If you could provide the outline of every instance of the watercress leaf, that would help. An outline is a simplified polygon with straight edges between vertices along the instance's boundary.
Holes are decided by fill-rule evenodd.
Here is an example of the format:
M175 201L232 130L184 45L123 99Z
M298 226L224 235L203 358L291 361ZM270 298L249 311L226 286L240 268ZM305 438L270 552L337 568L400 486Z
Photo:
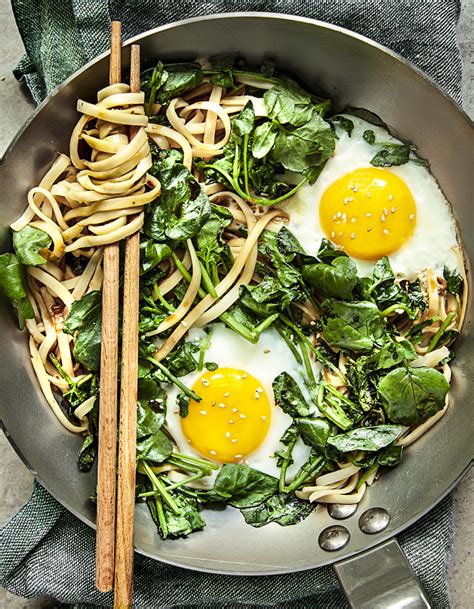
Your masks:
M329 299L324 302L324 307L334 316L325 318L322 323L324 339L330 346L357 352L370 350L374 345L375 341L383 335L384 329L383 320L377 307L374 303L366 301L345 302Z
M22 326L22 319L34 318L34 312L27 295L26 286L26 281L23 268L18 259L14 254L9 253L0 254L0 284L5 294L10 300L19 313L20 319L20 326Z
M194 342L189 341L185 342L181 342L166 358L163 363L169 370L173 374L179 377L188 374L197 370L198 364L193 354L199 352L199 345Z
M182 93L188 89L193 88L202 83L203 75L200 64L194 63L178 63L176 64L168 64L165 66L166 78L160 77L160 86L157 92L156 99L157 103L165 104L174 98L179 97Z
M375 135L373 130L365 130L363 133L363 139L368 143L371 145L375 143Z
M383 148L376 153L369 163L376 167L386 167L397 166L405 164L410 160L410 146L403 144L386 144Z
M295 419L298 430L304 442L308 445L318 450L324 449L331 431L331 427L327 420L319 417L313 418L306 417Z
M328 438L327 442L341 452L346 452L359 450L372 452L377 451L389 445L397 439L404 429L401 425L380 425L373 427L363 427L354 429Z
M417 358L417 354L412 344L407 339L402 339L398 341L387 341L380 350L374 353L372 360L376 365L376 369L388 369L400 364L400 363L412 361Z
M179 417L184 418L188 415L189 411L189 404L190 400L189 396L184 393L180 392L177 396L176 398L176 402L179 409Z
M241 509L241 512L247 524L257 528L261 527L274 521L281 526L288 526L296 524L305 519L314 510L314 505L307 501L300 500L292 493L271 496L262 503L254 507Z
M399 367L389 373L380 380L378 387L378 394L386 414L390 421L404 425L417 425L423 422L444 407L446 395L450 386L443 374L432 368L423 368Z
M256 127L253 135L252 148L252 154L255 159L260 159L266 156L270 151L273 148L278 131L274 123L270 121L267 121Z
M243 109L232 122L232 128L235 134L242 137L246 134L250 134L253 130L255 118L255 114L252 102L250 100Z
M102 294L98 289L90 292L77 301L72 304L70 311L63 327L64 332L71 334L77 331L73 352L75 359L87 369L93 371L98 370L100 366L101 330Z
M458 271L454 270L444 267L443 275L446 282L446 288L449 293L456 295L460 295L462 290L463 285L463 281L462 277Z
M205 522L199 511L197 502L194 498L185 497L181 494L175 493L174 498L179 508L180 512L177 516L172 510L166 509L164 511L168 532L166 538L174 538L186 536L197 530L202 530L205 526Z
M210 77L210 82L215 85L222 87L233 87L235 83L233 71L229 69L225 69L227 70L222 70L215 74Z
M311 407L307 403L297 383L291 375L284 371L274 379L272 385L275 398L275 402L282 410L293 418L306 417L310 415L312 411Z
M166 243L158 243L149 238L149 240L140 242L141 258L141 274L147 273L163 261L171 256L171 248Z
M302 275L304 280L315 289L317 293L327 297L346 299L352 298L352 292L358 280L357 275L357 269L354 262L349 257L337 257L330 264L320 263L305 265L302 269Z
M312 110L311 97L296 82L289 80L284 80L265 92L264 99L269 118L276 120L282 124L290 123L296 126L308 121L311 115Z
M13 246L18 259L23 264L29 266L38 266L46 263L49 256L48 249L52 242L51 238L48 234L41 230L31 226L26 226L19 231L13 231Z
M245 465L235 464L225 464L221 469L216 478L214 486L214 491L221 496L226 499L229 504L235 507L242 508L251 507L259 504L275 493L278 486L278 479Z

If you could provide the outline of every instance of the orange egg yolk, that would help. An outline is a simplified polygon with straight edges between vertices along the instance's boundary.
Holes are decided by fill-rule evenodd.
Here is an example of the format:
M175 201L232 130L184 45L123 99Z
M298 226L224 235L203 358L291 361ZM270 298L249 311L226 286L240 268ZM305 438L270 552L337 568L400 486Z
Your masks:
M187 416L181 419L182 429L191 446L207 459L227 463L238 462L256 450L266 436L270 425L271 413L270 401L259 380L244 370L232 368L218 368L217 370L205 372L193 386L193 390L203 399L199 402L190 400Z
M395 174L385 169L372 167L358 169L342 177L328 187L322 196L319 209L320 223L327 237L352 257L371 260L375 260L395 252L412 236L416 223L416 205L410 190L403 180Z

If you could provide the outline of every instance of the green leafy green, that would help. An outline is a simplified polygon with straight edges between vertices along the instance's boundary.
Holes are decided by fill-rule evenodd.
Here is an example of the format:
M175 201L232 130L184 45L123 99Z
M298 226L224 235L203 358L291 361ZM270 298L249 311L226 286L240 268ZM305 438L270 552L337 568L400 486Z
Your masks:
M376 167L386 167L397 166L405 164L410 160L411 147L405 144L385 144L383 148L376 153L369 163Z
M259 504L275 493L278 485L277 479L245 465L235 464L225 464L217 475L213 490L219 495L226 499L229 504L235 507L244 508L255 506Z
M315 289L317 294L332 298L345 299L351 299L353 290L357 283L357 269L354 262L349 257L340 256L333 259L331 264L320 263L310 264L303 266L302 271L303 279Z
M179 96L185 91L199 85L202 81L203 75L200 64L194 63L187 63L167 64L165 67L160 61L154 69L145 71L142 75L141 88L145 93L146 99L150 107L154 102L166 104L174 98Z
M344 110L344 114L352 115L361 119L375 126L381 127L387 130L387 125L379 116L372 112L368 110L362 108L352 107L348 107Z
M463 280L461 275L458 271L454 270L444 267L443 275L446 282L446 288L449 293L456 295L460 295L462 291L463 284Z
M64 332L72 334L77 331L73 352L75 359L80 363L88 370L95 371L99 369L100 365L101 332L102 295L101 291L96 290L90 292L81 298L73 303L63 328Z
M323 320L323 335L325 340L331 347L335 347L356 352L362 352L371 350L378 339L382 336L384 329L383 321L376 305L372 302L364 301L345 302L327 299L324 304L329 316Z
M281 124L289 123L294 126L301 126L309 121L313 111L313 107L310 95L301 88L298 84L291 80L287 80L279 83L265 92L264 97L265 104L267 108L269 118L276 120Z
M378 393L384 409L390 421L404 425L418 425L444 407L445 398L449 388L449 384L444 375L432 368L421 368L399 367L392 371L382 378L378 386Z
M309 416L313 409L308 405L297 383L290 374L284 371L275 378L272 385L275 398L275 402L285 413L289 414L292 418L305 417Z
M402 432L404 428L397 425L381 425L373 427L363 427L351 430L328 438L327 442L341 452L346 452L359 450L373 452L386 447L396 440Z
M161 463L171 455L173 449L173 445L166 435L161 430L165 416L162 410L156 411L149 405L139 401L137 413L137 449L136 447L137 460L150 460L159 463Z
M314 504L299 499L292 493L271 496L267 500L256 506L243 509L241 511L247 524L257 528L261 527L274 521L281 526L288 526L296 524L307 518L314 508Z
M49 256L48 249L52 242L51 237L43 231L34 227L27 225L19 231L13 231L13 246L19 262L27 266L38 266L46 263Z
M305 444L309 445L318 450L324 450L331 432L331 427L327 420L319 417L313 418L304 417L306 418L299 418L295 419L298 430Z
M22 319L34 318L34 312L27 295L26 285L26 281L23 268L18 259L14 254L9 253L5 253L0 256L0 284L5 294L10 300L17 310L19 315L20 327L22 327Z
M363 133L363 139L368 143L372 146L375 142L375 135L373 130L365 130Z
M270 121L266 121L255 128L252 145L252 154L254 158L261 159L267 155L271 150L273 148L278 131L276 125Z
M344 116L336 116L331 119L331 122L335 122L339 123L339 124L344 131L346 131L350 138L354 128L354 124L353 121Z

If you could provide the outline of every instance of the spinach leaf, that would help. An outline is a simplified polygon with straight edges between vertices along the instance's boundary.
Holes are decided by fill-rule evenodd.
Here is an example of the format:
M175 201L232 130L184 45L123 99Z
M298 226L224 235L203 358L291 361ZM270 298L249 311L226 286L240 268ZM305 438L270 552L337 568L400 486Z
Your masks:
M397 166L405 164L410 160L410 146L403 144L385 144L383 148L376 153L369 163L376 167L386 167Z
M401 462L403 451L403 446L395 444L387 447L378 454L376 460L379 465L387 467L393 467L397 465Z
M198 363L193 355L199 351L199 345L194 342L189 341L185 342L181 342L165 359L163 363L174 376L183 376L198 369Z
M64 333L73 334L77 331L76 341L73 350L74 358L88 370L95 371L100 368L101 330L102 292L97 290L90 292L77 301L72 304L70 311L63 327Z
M354 429L328 438L327 442L341 452L346 452L359 450L373 452L386 447L396 440L402 432L404 428L397 425L381 425L373 427L363 427Z
M209 218L211 211L210 203L208 197L196 181L191 181L191 197L182 203L181 208L177 215L171 216L170 221L166 229L166 234L169 239L176 240L184 240L196 235Z
M358 281L357 274L357 269L354 262L349 257L339 256L332 261L331 264L320 263L304 265L302 269L302 276L305 281L314 288L318 294L328 297L343 299L351 299L353 290Z
M281 124L291 123L294 126L300 126L310 120L313 109L310 95L303 90L298 84L291 80L284 80L265 92L264 99L269 118L276 120Z
M327 264L331 264L336 258L343 257L347 257L347 255L344 251L337 248L335 246L332 242L325 238L323 238L320 245L319 249L317 253L317 258L322 262Z
M220 266L226 267L231 262L231 255L228 247L223 238L223 233L225 229L232 221L232 213L226 208L211 204L211 212L206 222L195 237L197 249L197 253L200 259L204 264L209 275L215 279L217 278L217 271Z
M143 406L150 405L152 406L157 405L162 409L166 408L166 392L153 378L141 377L138 380L138 400Z
M197 86L202 82L203 76L200 64L194 63L187 63L167 64L165 67L160 61L154 69L145 71L142 75L141 89L145 92L146 99L149 105L157 102L162 104L166 104L174 98L179 96L186 90Z
M137 413L137 449L136 447L137 460L149 460L160 463L169 457L173 450L173 446L171 442L161 429L165 416L163 411L156 411L150 406L139 402Z
M444 407L445 398L449 388L449 384L444 375L434 369L419 367L421 368L400 367L390 372L382 378L378 386L378 394L389 420L404 425L418 425Z
M226 499L229 504L235 507L242 508L252 507L261 503L276 492L278 484L278 480L266 474L245 465L233 464L225 464L217 475L214 486L214 491L219 495Z
M141 258L141 274L149 272L164 260L165 260L171 256L171 248L166 243L157 243L151 239L143 241L143 239L140 244Z
M313 510L315 506L309 502L298 499L293 493L273 495L258 506L242 509L241 512L247 524L257 528L261 527L274 521L281 526L288 526L296 524L307 518Z
M375 142L375 135L373 131L374 130L365 130L363 133L363 139L368 143L372 146Z
M233 119L232 124L232 128L235 135L242 137L251 133L254 127L255 118L255 114L252 102L250 100L240 113Z
M0 285L3 289L5 295L9 298L13 305L17 310L19 315L20 327L22 327L24 319L34 318L34 312L27 295L26 285L26 281L23 268L18 259L14 254L9 253L0 254Z
M266 156L270 151L273 148L278 131L276 126L272 121L267 121L256 127L253 135L252 150L253 158L260 159Z
M325 318L322 323L324 339L330 346L356 352L368 351L372 349L376 341L383 335L384 329L383 321L377 306L373 303L366 301L345 302L327 299L324 303L324 307L334 316Z
M381 127L387 130L387 126L378 115L368 110L362 108L352 107L348 107L344 110L344 114L348 114L359 118L375 126Z
M462 290L463 285L463 281L462 277L459 272L455 270L451 270L446 267L444 267L443 275L446 282L446 288L449 293L456 295L460 295Z
M47 250L52 243L52 239L48 234L41 230L27 225L18 232L13 231L13 246L18 259L21 263L27 266L38 266L46 263L49 256ZM45 254L46 258L42 255Z
M197 530L202 530L205 526L205 522L198 509L198 504L196 500L192 498L183 496L181 493L175 493L174 499L179 509L179 514L175 514L172 510L164 508L164 515L166 522L167 532L165 538L174 538L186 536Z
M333 123L335 122L339 123L342 129L347 132L350 138L354 128L354 124L353 121L344 116L336 116L331 119L332 124Z
M304 442L308 445L320 451L325 448L331 432L331 427L327 420L319 417L313 418L309 418L299 418L295 419L298 430Z
M289 428L287 428L280 439L280 443L286 448L279 449L275 451L274 455L277 459L276 463L279 468L285 468L282 477L284 482L284 475L288 466L293 463L292 455L293 449L298 438L298 430L295 425L291 424Z
M291 375L284 371L274 379L272 384L275 400L275 404L281 408L285 413L289 414L292 418L305 417L309 416L312 410L306 402L300 389L297 383Z

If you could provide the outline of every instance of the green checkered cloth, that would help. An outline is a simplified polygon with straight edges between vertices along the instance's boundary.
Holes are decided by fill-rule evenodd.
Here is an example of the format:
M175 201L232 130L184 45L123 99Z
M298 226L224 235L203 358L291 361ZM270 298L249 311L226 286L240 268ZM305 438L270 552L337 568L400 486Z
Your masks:
M222 12L259 11L287 13L320 19L343 26L368 36L402 54L430 76L460 104L461 66L456 40L456 27L460 9L459 0L158 0L11 0L27 53L15 71L16 76L26 82L35 100L40 101L74 71L108 47L111 18L123 21L125 39L164 23L188 17ZM84 608L113 606L112 593L102 594L94 588L94 532L65 509L36 482L32 496L26 506L0 531L0 584L15 594L28 597L44 594L54 596L65 607ZM288 575L253 578L205 574L173 567L137 554L134 587L135 605L138 609L192 607L219 609L223 608L258 607L344 609L348 606L331 566ZM399 542L428 595L433 608L446 609L450 607L448 573L454 537L452 500L449 496L415 525L399 536Z

